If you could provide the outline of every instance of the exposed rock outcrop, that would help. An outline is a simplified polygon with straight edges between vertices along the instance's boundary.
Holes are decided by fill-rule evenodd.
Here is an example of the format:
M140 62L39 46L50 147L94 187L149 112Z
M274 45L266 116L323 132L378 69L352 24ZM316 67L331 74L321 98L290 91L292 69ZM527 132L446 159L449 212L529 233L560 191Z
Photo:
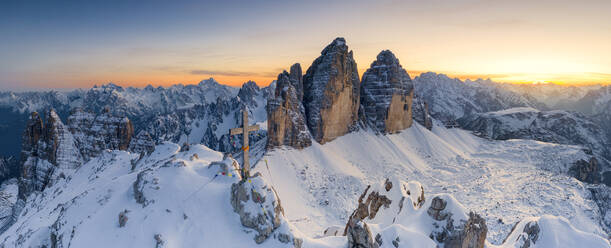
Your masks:
M484 219L473 212L468 213L452 196L443 194L435 196L429 203L425 201L423 187L417 182L411 182L407 183L396 179L391 180L387 179L384 183L368 187L360 197L357 208L349 218L343 234L348 236L349 245L358 244L353 247L388 247L392 246L398 247L404 236L399 239L400 233L405 232L405 229L399 228L397 224L407 227L415 223L420 223L417 228L422 228L422 223L430 223L431 229L421 236L410 234L414 237L419 237L421 244L429 244L451 248L456 247L464 248L469 247L483 248L488 230ZM368 229L366 224L376 224L375 233ZM419 214L423 211L427 212L423 214Z
M295 64L290 68L291 74L285 71L278 75L277 84L275 90L274 98L269 100L267 105L268 125L268 134L267 149L284 145L299 148L303 148L311 145L311 138L306 124L304 108L302 104L303 90L303 86L301 72L301 68L299 64Z
M23 136L24 141L22 155L22 163L19 195L24 196L35 190L43 190L55 180L60 177L64 177L65 170L74 170L82 163L82 159L75 144L75 140L54 110L49 110L46 114L46 124L44 124L38 113L34 112L28 122L25 130Z
M570 175L583 182L590 183L600 183L600 169L598 165L598 161L593 157L588 161L581 159L575 162L569 169L569 175Z
M303 78L303 83L304 93L303 100L307 123L313 138L318 142L322 144L332 140L349 132L355 128L358 120L358 115L360 88L360 82L356 63L354 60L352 51L349 51L344 38L337 38L321 52L321 56L316 59L309 68Z
M378 244L374 243L374 239L369 228L367 224L357 219L352 219L348 222L346 230L347 231L346 235L348 240L348 248L378 248Z
M377 59L372 63L370 67L364 74L362 79L360 97L361 117L368 126L377 131L383 133L394 133L412 126L412 101L414 93L414 87L411 79L405 69L403 69L398 60L392 52L388 50L384 50L377 55Z
M142 130L131 140L129 148L129 151L136 153L144 153L142 152L149 154L153 152L155 148L155 143L151 136L146 131Z
M293 236L293 235L287 227L286 221L284 217L284 211L281 205L280 200L275 190L265 182L258 172L253 177L234 183L231 187L231 204L235 213L239 214L242 225L247 228L252 229L256 232L254 239L257 244L261 244L271 236L283 243L292 243L294 247L301 247L302 240Z
M128 150L134 131L131 121L126 117L117 117L112 115L108 109L99 115L84 111L80 109L76 109L68 119L67 124L70 131L74 135L77 145L84 160L87 161L91 158L96 156L105 149L116 150Z
M419 97L415 96L413 100L413 111L412 116L413 114L413 119L421 125L425 127L430 130L432 130L433 125L432 118L429 112L429 107L427 102L423 99Z

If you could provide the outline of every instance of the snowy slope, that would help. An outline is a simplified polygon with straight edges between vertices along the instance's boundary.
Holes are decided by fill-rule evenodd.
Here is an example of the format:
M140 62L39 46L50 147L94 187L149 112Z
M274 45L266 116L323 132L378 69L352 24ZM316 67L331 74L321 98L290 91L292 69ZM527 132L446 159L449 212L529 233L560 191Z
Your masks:
M37 193L30 196L17 222L0 237L3 247L39 247L43 245L47 247L154 247L160 243L169 247L250 247L254 245L253 238L254 234L241 226L239 216L233 212L230 202L231 185L240 179L223 175L216 176L220 167L209 165L213 161L223 160L222 154L211 150L203 146L191 146L189 151L180 152L180 147L174 144L167 143L157 147L152 155L139 160L138 155L116 151L108 152L84 165L74 174L41 193ZM290 247L271 238L263 247ZM122 217L124 221L121 227Z
M303 241L302 247L345 247L348 241L345 236L323 236L321 231L330 226L342 228L367 184L379 184L383 178L390 177L402 180L415 192L420 181L424 189L425 201L421 207L403 211L395 224L389 224L396 205L370 222L373 234L380 233L386 241L401 236L401 247L436 247L436 243L428 238L428 233L437 228L426 213L434 196L445 198L455 220L464 220L468 210L475 210L485 218L488 224L490 247L501 242L515 222L527 217L549 214L565 217L570 221L547 223L545 217L525 220L539 220L543 241L550 235L574 237L599 247L609 247L609 242L600 237L606 234L598 224L600 212L588 197L588 191L582 183L554 172L568 161L585 155L576 147L521 140L487 141L460 130L435 127L432 133L417 124L399 135L379 136L363 131L347 135L322 146L317 144L300 151L279 149L267 154L256 166L255 171L263 174L252 181L255 188L274 188L285 212L279 221L280 225L261 245L256 246L254 230L242 226L241 217L231 208L232 185L240 179L218 172L227 172L216 161L228 164L221 154L201 145L193 145L187 150L171 143L160 144L151 155L143 156L120 151L107 151L43 191L29 196L16 223L0 236L0 244L6 247L152 247L292 247L292 243L281 243L283 232ZM246 205L245 210L255 213L260 210L258 206ZM507 243L501 247L513 247L514 243ZM383 247L393 247L389 241ZM267 194L267 199L276 199Z
M466 131L435 126L431 132L416 124L411 128L395 135L379 136L363 131L347 135L322 146L317 144L303 150L280 149L270 152L256 165L255 170L269 178L284 201L286 215L291 223L310 236L322 235L323 230L331 226L344 226L351 211L356 208L357 198L368 184L375 184L392 175L403 179L419 181L424 187L425 194L450 193L467 208L476 211L484 217L488 225L488 242L499 245L508 234L514 224L523 218L548 214L566 217L577 229L607 237L606 232L600 224L601 214L596 204L590 198L590 193L585 185L577 180L559 173L575 160L586 156L579 147L524 140L492 141L478 138Z

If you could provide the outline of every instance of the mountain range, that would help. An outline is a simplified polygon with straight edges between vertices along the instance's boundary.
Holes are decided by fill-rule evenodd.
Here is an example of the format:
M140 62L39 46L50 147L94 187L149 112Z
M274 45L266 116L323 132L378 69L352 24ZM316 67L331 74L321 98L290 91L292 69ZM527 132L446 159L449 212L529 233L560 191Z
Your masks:
M297 247L610 247L611 215L610 113L611 101L609 86L570 87L555 85L509 85L486 80L461 80L430 72L411 78L391 51L382 50L361 77L345 38L333 39L303 74L301 64L294 64L264 89L251 81L236 89L209 79L194 85L164 87L126 88L111 84L67 92L2 92L0 96L0 133L2 157L0 161L0 241L2 246L15 247L151 246L158 247ZM240 126L243 108L249 113L249 121L262 127L249 135L250 144L241 144L240 135L229 136L229 129ZM254 156L252 177L242 179L239 170L242 150Z

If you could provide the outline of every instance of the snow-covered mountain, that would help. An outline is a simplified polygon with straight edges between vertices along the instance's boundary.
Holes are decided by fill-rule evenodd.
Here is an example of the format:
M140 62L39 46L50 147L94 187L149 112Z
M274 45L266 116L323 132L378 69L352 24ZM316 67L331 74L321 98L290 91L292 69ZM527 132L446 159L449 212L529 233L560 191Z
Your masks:
M9 93L0 96L0 109L15 121L0 122L0 130L26 116L20 131L22 143L18 170L0 164L0 168L19 178L6 180L0 186L0 247L105 247L109 246L200 247L447 247L611 247L611 188L598 183L598 171L607 169L608 144L600 124L589 116L567 111L546 111L545 100L488 80L462 81L427 72L412 80L391 51L382 50L360 81L357 66L344 38L333 39L302 76L300 63L279 74L277 82L262 89L251 81L238 88L224 86L211 79L197 85L164 87L126 88L111 84L73 92ZM246 106L250 123L260 124L261 130L251 133L248 151L252 158L252 177L240 180L241 151L240 135L228 136L228 130L242 123L240 111ZM598 113L605 113L605 91L586 93Z
M455 78L450 78L443 74L437 74L432 72L428 72L415 77L414 82L416 96L428 103L430 114L436 119L448 124L452 123L461 118L470 114L501 110L516 107L531 107L541 109L545 108L544 104L539 102L534 99L499 87L499 84L489 80L468 80L462 81Z
M498 111L474 114L463 118L459 120L462 126L466 129L475 131L482 136L487 138L504 140L511 139L529 139L561 144L578 145L582 146L590 153L595 154L603 172L611 170L609 161L611 160L611 142L606 137L603 129L580 113L557 110L553 111L541 111L531 108L512 108ZM595 183L601 180L595 179Z
M107 112L113 116L130 118L136 134L143 130L148 132L156 142L161 142L167 140L179 143L187 142L198 143L202 142L211 147L224 151L231 150L231 141L221 136L231 127L236 127L239 120L237 113L244 105L248 106L252 123L265 121L266 115L265 108L268 96L273 92L275 84L261 89L253 82L246 82L241 89L219 84L213 78L201 81L198 85L175 85L165 88L148 86L144 88L122 87L112 84L96 86L88 90L77 90L69 92L25 92L21 93L9 92L0 93L0 114L4 117L0 121L0 148L4 156L18 156L21 150L21 134L31 112L45 112L52 108L65 122L76 108L95 115Z
M255 165L256 176L240 184L234 170L236 161L200 145L192 145L187 148L170 143L159 144L153 153L145 156L121 151L106 151L58 181L48 189L31 194L25 201L23 210L13 225L0 236L3 245L9 247L30 247L34 246L63 247L151 246L156 247L256 247L307 247L344 247L348 244L372 243L380 247L432 247L483 241L487 247L520 247L528 241L532 247L555 247L567 244L580 244L589 247L610 247L599 208L592 200L588 186L572 178L558 173L573 159L587 156L577 147L521 140L507 141L491 141L478 138L464 131L435 126L432 132L416 124L400 134L382 135L364 131L349 134L323 145L314 144L303 150L277 149L267 155ZM367 217L349 222L353 210L359 210L359 201L370 206ZM1 187L0 195L11 196L14 186ZM342 235L346 225L347 236Z
M573 104L586 96L591 91L595 91L603 87L599 85L585 85L581 86L567 85L563 85L551 83L543 84L514 84L505 83L498 85L503 88L533 99L546 105L549 109L558 110L556 109L565 110L580 110Z

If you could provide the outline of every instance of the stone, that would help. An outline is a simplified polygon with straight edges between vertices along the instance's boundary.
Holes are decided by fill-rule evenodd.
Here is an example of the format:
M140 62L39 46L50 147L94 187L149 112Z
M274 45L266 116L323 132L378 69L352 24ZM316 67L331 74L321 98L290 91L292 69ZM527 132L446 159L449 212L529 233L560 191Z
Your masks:
M429 106L428 104L423 98L415 96L413 100L413 111L412 116L413 114L413 119L421 125L430 130L432 130L433 122L432 123L432 118L429 111Z
M164 242L162 238L161 234L155 234L154 237L156 244L155 248L160 248L164 246Z
M373 62L368 70L363 75L360 93L360 112L362 121L371 128L381 133L394 133L404 129L409 128L412 124L412 103L414 92L414 86L410 77L404 68L403 69L398 60L392 52L388 50L384 50L377 55L377 59Z
M303 94L301 75L301 68L299 64L294 64L291 68L291 74L285 71L278 75L277 84L275 91L274 98L268 101L267 110L268 137L267 144L268 149L284 145L300 149L311 145L311 138L306 124L304 107L301 101Z
M360 97L360 86L359 75L357 69L357 65L353 57L352 51L348 51L348 47L344 38L337 38L326 47L308 69L303 78L303 86L304 90L303 101L306 117L307 125L313 138L318 142L323 144L356 129L358 120L358 113Z
M371 232L367 224L357 219L350 219L347 225L346 234L348 241L348 248L377 248L378 244L374 242Z
M152 170L148 169L142 171L138 173L137 178L134 182L132 187L134 192L134 198L136 202L140 204L144 207L145 207L152 202L146 198L144 193L145 187L146 185L150 183L149 177Z
M66 170L74 170L80 166L82 159L76 147L75 141L73 136L68 130L54 110L50 109L46 114L46 123L43 122L38 113L34 112L28 122L24 131L23 138L21 169L19 187L19 195L22 200L33 191L40 191L53 184L53 182L62 176Z
M469 218L462 228L456 228L450 235L446 241L444 247L449 248L484 248L487 232L487 227L484 219L476 213L470 212L469 214Z
M438 197L434 197L428 210L427 211L428 215L434 219L434 220L441 221L445 220L448 216L449 214L443 211L448 203L446 201Z
M256 233L254 239L257 244L260 244L269 238L275 230L277 230L283 222L284 214L280 201L274 189L266 185L262 179L259 172L247 180L242 180L231 185L231 195L230 199L233 210L239 215L242 226L254 230Z
M107 109L98 115L93 113L84 111L76 108L68 118L67 124L70 131L74 136L82 156L85 161L97 156L105 149L116 150L128 150L134 131L131 121L126 117L120 117L112 115Z
M155 143L151 136L150 136L148 132L141 130L131 141L129 147L129 151L135 153L143 153L150 154L154 151L155 147Z
M129 211L127 210L125 210L121 212L120 211L118 219L119 221L119 227L123 227L125 226L128 219L127 214Z
M596 158L593 157L588 161L581 159L575 162L569 169L569 175L570 175L583 182L590 183L600 183L601 176L600 173L600 169L598 165L598 162Z

